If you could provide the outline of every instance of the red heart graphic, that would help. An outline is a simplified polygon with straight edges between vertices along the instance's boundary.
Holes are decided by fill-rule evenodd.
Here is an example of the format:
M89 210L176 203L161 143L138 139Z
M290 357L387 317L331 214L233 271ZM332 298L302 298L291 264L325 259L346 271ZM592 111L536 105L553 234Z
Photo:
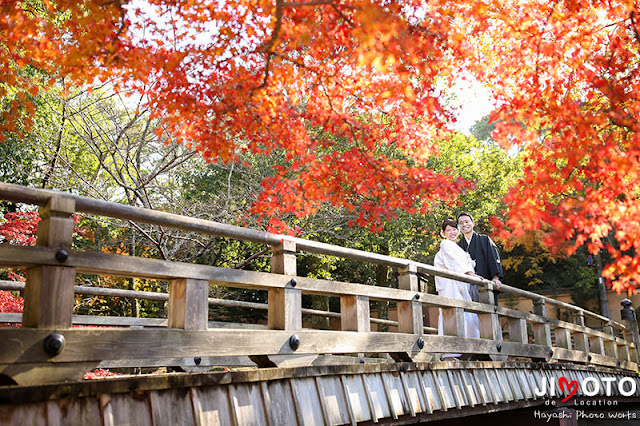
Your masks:
M569 382L567 378L563 377L560 377L558 381L559 386L561 391L565 393L565 385L567 391L570 391L569 395L562 400L562 402L566 402L567 401L577 392L578 388L578 384L577 380L572 380L574 381Z

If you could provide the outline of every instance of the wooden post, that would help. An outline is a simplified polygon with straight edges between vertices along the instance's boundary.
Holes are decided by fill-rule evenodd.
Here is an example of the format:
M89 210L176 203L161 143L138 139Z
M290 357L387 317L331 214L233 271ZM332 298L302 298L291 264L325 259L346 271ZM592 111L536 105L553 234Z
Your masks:
M540 323L535 323L532 327L533 331L534 339L535 344L551 347L552 346L550 325L547 323L542 324ZM547 318L546 306L546 302L542 299L534 300L534 314Z
M443 321L443 335L456 336L461 337L465 337L464 310L461 308L445 308L441 308Z
M499 315L495 313L484 313L479 315L478 313L480 338L492 340L497 343L496 344L503 341L503 337L502 328ZM478 286L479 294L479 302L487 304L495 307L495 295L493 292L494 283L488 283L484 286ZM503 355L490 355L490 358L496 361L503 361L507 359L507 357Z
M342 296L340 300L341 302L341 329L345 331L371 332L370 321L370 317L369 298L365 296Z
M404 268L398 268L398 288L415 292L419 292L419 285L417 273L417 265L414 263L410 263Z
M423 334L423 329L422 304L415 299L410 301L397 302L398 322L398 328L401 333L419 334ZM400 289L408 290L414 292L418 295L419 289L419 284L417 274L417 267L415 263L410 263L404 268L399 268L398 285Z
M603 355L604 353L604 342L602 337L600 336L588 336L590 352Z
M528 343L528 338L526 324L526 320L519 318L509 318L508 321L509 337L509 341L513 342L524 343Z
M587 353L589 352L588 335L582 332L574 332L573 338L574 336L575 349L583 352ZM584 315L582 311L573 312L573 318L574 324L581 325L583 328L585 324L584 319Z
M59 249L56 258L62 266L38 266L28 269L24 297L24 309L22 323L24 327L51 328L67 328L72 326L72 314L74 303L75 268L63 266L71 248L74 223L70 216L75 212L75 199L59 196L52 196L46 206L40 207L39 212L42 219L38 224L36 245Z
M555 342L557 347L571 350L572 348L571 337L571 333L569 329L563 328L557 328L554 330L555 338Z
M283 288L270 289L268 292L268 329L287 330L300 330L302 327L302 311L301 294L300 290L295 289L295 280L293 279ZM272 246L271 273L288 275L294 278L297 272L295 251L296 253L296 245L294 241L283 239L281 244Z
M168 328L179 328L187 330L207 330L208 326L208 281L196 279L180 279L171 281L169 292L168 317Z
M640 359L639 351L640 347L640 339L638 325L635 314L635 312L632 308L632 302L628 299L624 299L620 304L624 307L621 311L621 318L627 329L624 333L624 339L635 343L635 350L629 350L630 361L638 363Z
M611 322L608 322L603 329L604 332L612 338L608 339L604 342L604 351L605 355L617 359L619 355L618 350L617 344L615 338L614 329Z
M424 325L422 315L422 304L418 301L413 300L409 301L397 302L398 320L398 328L400 333L419 334L423 334Z

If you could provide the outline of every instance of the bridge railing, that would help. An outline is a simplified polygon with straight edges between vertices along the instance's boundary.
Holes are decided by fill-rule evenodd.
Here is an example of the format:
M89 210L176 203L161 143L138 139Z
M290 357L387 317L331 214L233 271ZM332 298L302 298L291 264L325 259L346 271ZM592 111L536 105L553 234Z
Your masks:
M53 382L73 378L106 360L249 356L261 366L272 366L271 356L301 354L354 354L387 353L399 361L419 360L424 354L457 353L486 355L498 360L513 356L553 362L562 361L610 366L637 371L638 355L638 329L633 312L627 305L622 324L575 306L505 285L499 291L533 299L534 313L494 306L493 282L403 259L306 240L57 192L0 183L0 199L40 206L41 221L38 226L36 246L0 245L0 266L25 268L27 279L24 289L24 311L21 317L22 327L0 329L1 342L13 342L0 352L0 373L6 380L22 384ZM272 251L271 273L249 271L72 249L73 222L71 215L85 213L174 228L269 245ZM72 327L76 273L169 280L167 327L141 328ZM398 268L398 288L386 288L297 276L296 255L300 251L341 257ZM208 328L209 285L268 291L267 329ZM340 317L340 331L303 329L302 315L312 313L302 308L302 294L317 294L340 298L340 313L326 314ZM448 277L479 285L481 302L469 302L420 292L417 273ZM393 302L397 307L397 332L371 332L371 323L382 321L371 317L370 300ZM442 308L444 335L434 335L435 330L423 323L423 306ZM480 325L480 339L464 337L464 312L477 313ZM572 312L573 323L548 318L545 309L552 304ZM585 326L585 316L598 323L597 327ZM507 323L506 333L502 330L501 319Z

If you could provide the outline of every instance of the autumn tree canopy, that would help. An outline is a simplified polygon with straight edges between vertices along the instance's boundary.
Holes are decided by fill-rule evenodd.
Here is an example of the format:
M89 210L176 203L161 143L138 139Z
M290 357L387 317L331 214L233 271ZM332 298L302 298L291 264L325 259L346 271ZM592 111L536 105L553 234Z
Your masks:
M399 210L417 211L433 200L451 201L472 184L429 169L428 158L438 155L435 141L447 136L455 117L446 90L462 75L470 75L491 88L497 103L492 119L496 127L493 137L506 147L518 146L526 153L523 178L510 192L503 230L517 235L531 229L543 230L548 246L571 251L586 243L591 252L608 249L615 259L604 271L620 290L640 279L640 226L638 196L640 53L639 5L636 1L556 0L407 1L313 0L300 2L235 0L220 2L159 0L96 2L90 1L0 0L0 95L5 110L0 123L3 136L28 128L33 110L31 99L55 79L90 85L111 80L124 90L145 94L146 109L159 118L175 140L195 149L211 161L233 161L238 153L284 151L287 162L267 181L253 211L275 222L282 214L310 215L326 202L349 209L359 208L357 222L375 227Z

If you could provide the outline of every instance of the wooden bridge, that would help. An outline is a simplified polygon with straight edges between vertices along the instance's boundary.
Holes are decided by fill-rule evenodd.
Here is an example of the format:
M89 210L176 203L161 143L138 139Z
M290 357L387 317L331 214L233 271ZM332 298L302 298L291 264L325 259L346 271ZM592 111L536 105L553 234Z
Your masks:
M24 314L0 314L0 322L20 322L22 327L0 327L0 424L105 424L201 425L410 423L530 407L576 402L633 403L640 401L640 379L638 375L638 328L633 309L625 304L620 323L583 309L503 284L500 291L533 299L534 312L523 312L494 305L493 283L409 260L56 192L0 183L0 199L41 206L36 247L0 244L0 266L26 269L27 283L0 282L0 288L24 291ZM74 213L109 217L269 245L272 251L271 274L72 249ZM296 253L300 251L351 259L398 268L398 288L386 288L296 276ZM169 301L167 319L73 316L75 294L107 294ZM75 286L76 274L86 274L156 279L170 282L168 294L149 293ZM454 278L480 286L481 303L446 298L420 291L418 273ZM149 366L180 366L193 372L156 375L135 375L99 380L82 381L83 373L98 367ZM267 327L224 323L208 317L209 305L233 306L267 310ZM267 305L208 298L210 285L268 291ZM326 295L340 299L340 313L303 309L302 294ZM339 318L341 330L303 329L303 314ZM397 305L397 322L371 318L370 301L389 301ZM444 321L444 336L423 322L424 307L441 307ZM464 338L464 312L478 314L481 338ZM487 361L438 361L443 352L482 355ZM547 318L546 309L552 304L572 313L573 323ZM216 365L254 366L230 371L210 371ZM372 324L392 325L390 332L372 331Z

